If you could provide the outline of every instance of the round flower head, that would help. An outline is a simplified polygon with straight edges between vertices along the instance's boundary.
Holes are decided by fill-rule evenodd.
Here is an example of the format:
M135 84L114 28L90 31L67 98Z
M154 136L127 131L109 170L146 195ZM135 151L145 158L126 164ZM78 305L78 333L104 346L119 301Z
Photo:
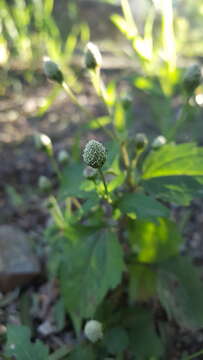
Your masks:
M61 150L58 154L58 162L63 165L67 164L69 160L69 156L70 157L67 151L65 150Z
M51 140L46 134L38 133L40 134L36 134L34 137L35 144L37 149L45 151L49 156L52 156L53 152L53 148Z
M52 185L50 180L45 176L40 176L38 182L39 189L44 192L48 192L51 189Z
M103 336L102 325L101 323L95 320L90 320L85 324L84 333L87 338L93 343L97 342L98 340L102 339Z
M97 169L102 167L106 160L107 156L106 150L104 146L99 142L95 140L90 140L86 145L83 154L83 159L85 163L93 168Z
M98 67L101 67L102 63L102 57L98 47L94 44L91 42L89 42L86 47L85 54L85 65L87 69L94 70Z
M44 71L47 77L51 80L59 83L60 85L63 81L63 75L57 64L47 57L45 57L44 60Z
M201 79L201 70L199 66L200 65L195 64L193 65L191 65L186 71L183 78L183 87L186 92L190 95L192 95L192 94L196 88L200 85Z
M136 133L135 139L135 143L137 150L144 150L144 149L147 145L148 144L148 140L145 134L143 133L138 133L137 135Z
M167 140L166 139L165 137L160 135L161 136L156 137L152 143L152 147L155 151L156 150L160 148L164 145L165 145Z

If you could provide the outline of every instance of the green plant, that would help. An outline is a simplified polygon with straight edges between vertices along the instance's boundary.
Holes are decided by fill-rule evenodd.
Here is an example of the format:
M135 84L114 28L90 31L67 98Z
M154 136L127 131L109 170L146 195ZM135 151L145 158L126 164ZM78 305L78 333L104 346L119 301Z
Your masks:
M178 22L178 15L174 12L173 7L172 0L168 0L152 1L151 6L148 11L148 15L144 20L143 32L136 23L128 0L121 0L122 15L115 14L111 16L111 20L131 44L132 51L127 53L137 64L139 70L137 74L133 69L129 75L131 83L140 91L145 93L145 98L148 93L147 102L151 109L153 116L149 119L154 121L156 126L163 135L170 140L174 139L181 134L178 130L182 129L187 120L194 119L194 106L191 106L189 101L192 95L194 95L194 91L200 84L200 74L197 80L197 84L190 94L186 92L181 84L187 87L184 71L178 65L181 54L181 44L180 31L177 30L176 22ZM181 98L182 106L183 110L179 112L177 109L173 110L173 100L178 94ZM197 78L201 68L194 64L193 69L196 68L197 72ZM177 127L173 126L177 122ZM177 55L177 48L179 52Z
M203 148L193 143L178 144L168 141L162 136L150 141L144 133L132 135L132 122L129 107L112 84L105 86L101 76L101 61L93 66L87 68L96 93L106 106L107 114L104 121L100 118L92 120L88 109L81 105L69 85L64 82L62 72L59 79L53 72L47 74L65 90L70 98L87 117L88 122L84 129L93 124L105 131L103 135L110 137L102 142L91 140L84 146L83 159L88 168L84 168L81 158L71 153L66 165L57 164L51 141L44 135L38 136L36 143L52 160L53 168L59 180L59 192L57 197L49 197L49 208L54 222L46 230L46 235L50 248L49 272L58 278L61 292L67 312L71 318L76 333L79 337L84 320L90 319L91 335L95 324L99 326L91 338L94 344L89 343L84 338L71 352L68 359L103 359L110 355L120 359L163 359L167 340L166 321L160 319L155 321L156 309L162 307L168 319L173 319L180 326L193 330L203 326L203 316L202 312L203 290L198 271L188 256L183 256L180 251L184 241L181 230L172 215L171 204L188 206L194 198L203 196ZM59 69L56 64L52 67L58 75ZM84 330L87 335L87 325ZM87 46L91 50L96 48Z

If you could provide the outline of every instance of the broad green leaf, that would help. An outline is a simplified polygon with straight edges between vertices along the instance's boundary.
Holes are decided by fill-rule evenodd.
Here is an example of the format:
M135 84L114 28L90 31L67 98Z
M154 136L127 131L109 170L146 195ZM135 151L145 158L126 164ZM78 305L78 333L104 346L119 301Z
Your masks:
M117 354L121 353L127 348L129 344L129 340L127 331L124 328L120 327L116 327L109 330L105 331L105 335L103 341L103 342L109 353L113 354Z
M203 285L200 279L200 274L197 268L195 268L190 259L186 257L179 257L167 262L161 266L158 276L158 284L157 289L160 300L167 313L170 318L174 318L177 323L186 328L192 329L203 328L203 313L202 309L203 299Z
M77 316L80 318L93 316L96 309L108 291L109 290L114 288L119 284L124 266L122 249L114 233L107 229L94 232L92 236L81 238L82 241L79 243L68 252L61 267L60 280L62 293L67 311L70 312L71 316Z
M88 345L79 345L68 357L68 359L73 360L95 360L97 359L96 355L92 346Z
M48 349L43 343L38 340L34 343L31 343L30 339L31 335L31 333L30 329L24 326L14 325L8 325L7 330L7 340L5 354L7 356L14 356L16 360L47 360L49 359L48 354Z
M148 309L139 307L134 309L134 317L130 318L131 323L130 336L130 349L133 353L136 359L142 360L152 358L150 357L155 357L159 358L162 354L164 350L163 345L161 341L156 332L155 326L154 325L154 321L152 313Z
M149 299L151 297L155 295L156 289L156 273L154 269L148 265L142 264L134 264L129 267L129 292L130 300L133 301L137 300L140 301L145 301Z
M143 171L142 178L147 179L164 176L179 176L183 175L190 176L203 176L203 148L198 147L193 143L188 143L186 144L177 145L173 144L168 144L164 146L160 149L156 151L151 152L147 157L143 165Z
M150 193L157 196L165 201L172 202L181 205L188 206L192 200L196 197L203 197L203 177L181 176L163 176L161 177L154 178L146 180L142 184L145 191L150 194Z
M120 174L119 174L112 179L114 180L111 180L108 184L108 191L111 192L122 185L124 182L126 177L126 173L123 171L124 172L120 172Z
M151 196L139 193L126 193L121 199L118 203L117 206L123 213L135 213L136 217L140 219L147 219L145 218L151 219L159 217L165 217L169 216L169 209L156 200Z
M83 175L84 165L81 163L74 163L76 164L71 164L65 168L62 179L61 183L60 192L59 194L60 198L64 200L64 198L71 196L81 197L81 198L86 196L85 191L81 190L81 186L84 179Z
M130 238L133 248L133 250L137 253L138 261L146 263L154 263L159 262L165 260L170 257L178 254L180 246L182 242L182 238L175 223L165 218L157 218L157 222L152 222L145 220L140 220L132 221L129 229L130 233Z

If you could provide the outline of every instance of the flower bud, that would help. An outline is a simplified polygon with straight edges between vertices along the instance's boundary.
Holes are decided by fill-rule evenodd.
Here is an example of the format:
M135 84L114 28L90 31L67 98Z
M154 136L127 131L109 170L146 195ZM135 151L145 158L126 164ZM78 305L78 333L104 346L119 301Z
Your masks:
M136 133L135 140L136 149L139 150L144 150L144 149L147 145L148 144L148 140L145 134L143 133L138 133L137 135Z
M199 66L200 65L194 64L187 69L183 77L183 87L186 92L188 95L192 95L192 94L196 88L200 85L201 79L201 70Z
M38 182L39 189L44 192L47 192L51 190L52 185L50 180L45 176L40 176Z
M58 162L62 165L66 165L69 161L69 155L67 151L63 150L61 150L58 154Z
M39 133L34 136L34 139L36 147L38 150L42 150L44 151L49 155L47 156L52 156L53 154L53 148L51 140L46 134L43 134Z
M152 145L151 145L154 150L156 150L160 148L164 145L165 145L167 140L166 139L165 137L160 135L161 136L156 137L152 143Z
M132 98L130 94L126 94L126 95L121 98L123 99L121 99L124 110L127 110L131 107L132 103Z
M83 174L83 175L86 179L91 180L95 180L97 176L97 170L89 166L88 166L84 169Z
M94 44L91 42L89 42L86 47L85 54L85 65L87 69L94 70L97 68L100 68L102 64L102 57L98 47Z
M57 64L51 60L47 57L45 57L43 66L44 70L45 73L48 78L49 79L56 82L60 84L62 84L63 80L63 75Z
M90 140L86 145L83 154L83 159L85 163L93 168L98 169L96 168L101 168L105 162L107 157L107 153L105 147L99 142L95 140Z
M97 342L98 340L102 339L103 336L102 325L101 323L95 320L90 320L85 324L84 333L88 340L89 340L93 343Z

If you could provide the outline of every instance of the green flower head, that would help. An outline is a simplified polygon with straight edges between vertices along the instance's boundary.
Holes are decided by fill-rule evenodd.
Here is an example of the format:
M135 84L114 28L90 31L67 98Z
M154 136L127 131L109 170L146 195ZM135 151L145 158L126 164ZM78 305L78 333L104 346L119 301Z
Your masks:
M86 47L85 52L85 65L87 69L94 70L99 67L101 67L102 63L102 57L98 47L93 43L91 42L89 42Z
M85 163L93 168L97 169L102 167L105 162L107 157L107 153L105 147L99 142L95 140L90 140L86 145L83 154L83 159Z
M57 64L47 57L44 58L44 63L43 65L45 74L48 78L49 79L56 82L60 84L62 84L63 80L63 75Z
M147 136L143 133L138 133L137 135L136 133L135 140L136 149L139 150L144 150L147 145L148 145L148 141Z
M193 64L187 69L183 77L183 87L186 92L188 95L192 95L192 94L195 90L200 84L201 80L201 70L199 65L195 64Z

